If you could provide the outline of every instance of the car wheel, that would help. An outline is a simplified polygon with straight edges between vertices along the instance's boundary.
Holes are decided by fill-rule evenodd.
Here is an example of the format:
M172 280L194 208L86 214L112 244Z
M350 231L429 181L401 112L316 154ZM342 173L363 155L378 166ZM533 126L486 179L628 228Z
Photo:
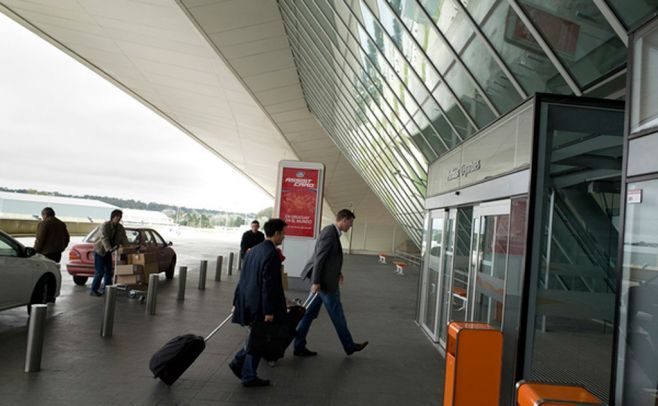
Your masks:
M46 279L42 278L37 283L33 291L28 308L28 314L31 314L31 309L32 305L37 304L46 304L50 301L53 301L53 296L55 290L53 282Z
M79 286L83 286L85 285L88 278L89 277L85 276L74 275L73 278L74 283Z
M166 279L170 280L173 279L175 270L176 261L176 257L174 256L170 264L169 268L165 271Z

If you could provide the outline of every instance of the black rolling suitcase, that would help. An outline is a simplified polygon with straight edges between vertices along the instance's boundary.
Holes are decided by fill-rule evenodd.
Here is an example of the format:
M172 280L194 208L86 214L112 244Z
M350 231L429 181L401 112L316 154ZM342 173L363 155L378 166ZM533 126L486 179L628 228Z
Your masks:
M197 335L189 334L175 337L169 341L159 350L153 355L149 363L150 369L154 375L154 378L160 378L166 385L171 385L177 380L205 349L205 343L227 323L232 317L232 313L224 320L205 338Z

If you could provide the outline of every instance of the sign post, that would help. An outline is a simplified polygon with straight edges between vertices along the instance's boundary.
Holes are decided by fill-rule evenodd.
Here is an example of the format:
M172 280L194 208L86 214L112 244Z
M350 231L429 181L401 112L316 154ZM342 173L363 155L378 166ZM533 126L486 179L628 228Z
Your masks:
M300 277L304 266L312 254L316 239L319 234L322 210L324 179L324 165L320 163L314 163L294 161L280 161L278 171L278 177L275 210L275 217L279 217L287 223L286 236L282 248L286 257L285 266L289 277Z

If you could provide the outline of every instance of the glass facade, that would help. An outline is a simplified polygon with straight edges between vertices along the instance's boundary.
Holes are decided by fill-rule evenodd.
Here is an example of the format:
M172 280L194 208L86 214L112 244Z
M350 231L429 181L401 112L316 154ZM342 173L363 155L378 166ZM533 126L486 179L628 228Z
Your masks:
M580 94L588 86L616 72L625 65L627 49L595 2L588 0L550 1L522 0L278 0L307 104L328 133L416 244L420 247L429 164L537 92ZM636 0L629 2L608 0L606 6L623 25L632 26L657 10L653 2Z

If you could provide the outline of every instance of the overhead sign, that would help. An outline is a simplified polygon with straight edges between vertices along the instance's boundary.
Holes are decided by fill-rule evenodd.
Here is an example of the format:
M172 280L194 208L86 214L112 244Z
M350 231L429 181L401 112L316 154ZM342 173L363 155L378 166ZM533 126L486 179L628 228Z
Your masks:
M481 169L481 165L480 160L476 160L471 162L462 164L460 167L456 167L452 169L448 172L447 179L448 181L456 179L463 176L464 177L473 172L477 171Z

